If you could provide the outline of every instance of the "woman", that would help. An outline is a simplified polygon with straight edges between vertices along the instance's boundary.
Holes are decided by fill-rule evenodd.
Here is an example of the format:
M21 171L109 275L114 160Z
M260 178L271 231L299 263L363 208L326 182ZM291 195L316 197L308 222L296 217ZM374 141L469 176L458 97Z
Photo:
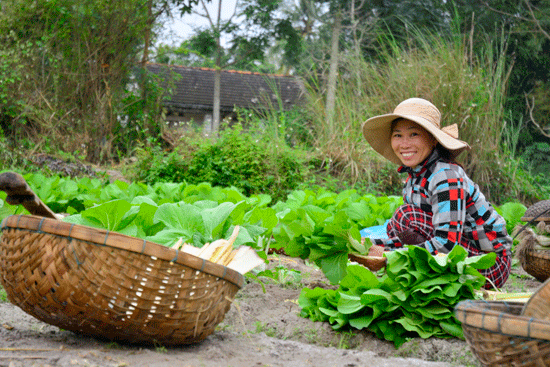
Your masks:
M374 117L365 121L362 128L364 137L376 151L389 160L400 165L398 172L408 174L403 190L404 204L397 210L389 221L386 229L388 237L381 239L372 239L371 253L387 250L398 249L405 244L421 246L433 254L450 252L455 245L461 245L468 251L469 257L495 251L497 255L495 266L480 271L488 280L484 288L502 287L509 277L511 265L511 252L512 238L507 234L505 221L486 200L479 188L466 174L462 167L454 159L463 151L470 148L466 142L459 140L457 125L440 128L441 115L436 106L426 100L418 98L410 98L397 105L393 113Z

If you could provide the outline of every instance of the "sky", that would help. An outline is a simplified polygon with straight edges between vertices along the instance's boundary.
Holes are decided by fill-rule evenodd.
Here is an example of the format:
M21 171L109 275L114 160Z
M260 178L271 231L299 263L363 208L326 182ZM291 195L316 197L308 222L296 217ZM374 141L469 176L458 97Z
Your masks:
M166 27L163 32L160 42L174 46L179 46L181 42L189 38L193 28L197 26L209 26L207 19L196 14L189 14L182 17L178 12L174 12L173 17L165 23ZM222 4L222 19L228 19L234 12L237 0L213 0L206 5L211 16L216 20L218 6L221 1ZM201 3L196 8L200 13L204 13Z

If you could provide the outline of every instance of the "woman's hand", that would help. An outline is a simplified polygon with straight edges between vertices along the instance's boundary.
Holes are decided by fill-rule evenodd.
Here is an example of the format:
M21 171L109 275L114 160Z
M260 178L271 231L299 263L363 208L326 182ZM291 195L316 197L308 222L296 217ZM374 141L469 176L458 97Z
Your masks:
M397 234L397 236L401 242L402 244L413 245L417 245L426 241L427 240L425 237L411 229L408 229L404 231Z

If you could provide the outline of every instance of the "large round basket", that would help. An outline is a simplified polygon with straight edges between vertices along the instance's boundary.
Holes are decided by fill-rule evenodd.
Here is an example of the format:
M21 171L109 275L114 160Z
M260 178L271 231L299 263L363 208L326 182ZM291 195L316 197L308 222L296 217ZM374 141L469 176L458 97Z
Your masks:
M142 343L158 343L162 345L190 344L201 341L211 334L230 308L234 296L244 283L244 278L240 273L221 265L157 244L122 234L30 215L8 216L2 223L2 235L0 245L0 280L11 302L38 319L63 329L119 342Z
M520 316L524 305L520 302L510 302L466 300L458 303L455 309L455 315L462 324L464 335L471 350L483 366L510 366L541 367L550 366L550 322L532 317Z

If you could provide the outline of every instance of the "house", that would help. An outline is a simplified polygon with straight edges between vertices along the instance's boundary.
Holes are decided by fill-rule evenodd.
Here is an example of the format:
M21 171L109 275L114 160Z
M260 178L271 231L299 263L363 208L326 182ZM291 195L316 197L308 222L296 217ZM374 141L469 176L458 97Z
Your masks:
M272 107L288 109L304 101L305 91L303 84L298 78L290 76L263 74L259 73L230 70L221 70L220 108L220 120L236 117L235 108L259 109ZM166 109L166 118L171 126L180 126L186 123L193 123L209 129L213 113L214 69L149 63L146 68L151 72L173 82L173 92L169 98L163 102Z

